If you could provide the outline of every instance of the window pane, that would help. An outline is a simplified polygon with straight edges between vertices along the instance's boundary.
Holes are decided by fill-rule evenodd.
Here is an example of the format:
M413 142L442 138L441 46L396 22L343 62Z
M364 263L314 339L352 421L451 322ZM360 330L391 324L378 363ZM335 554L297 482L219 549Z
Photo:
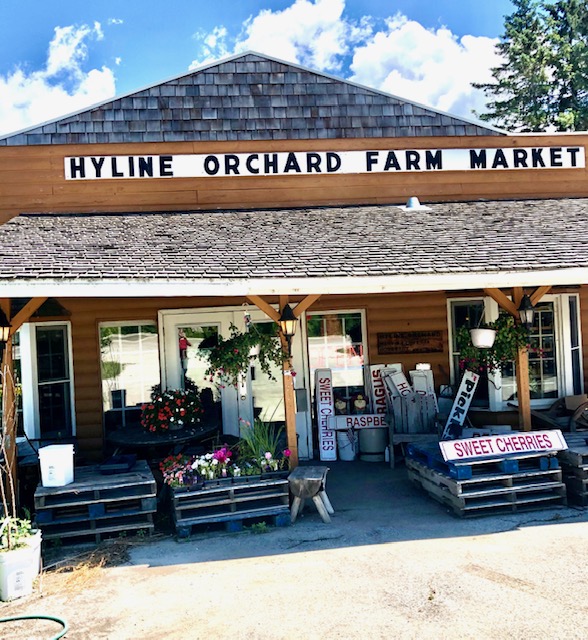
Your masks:
M141 404L149 399L153 387L160 384L158 337L156 325L152 324L130 325L102 325L99 330L101 354L101 367L103 398L103 410L105 414L105 423L107 427L119 426L138 422Z
M365 395L364 376L364 331L361 312L342 314L320 314L309 316L307 320L309 359L311 374L311 382L314 386L314 370L321 368L327 368L332 369L335 400L345 404L345 413L351 413L355 411L353 401L358 394Z
M262 421L281 424L285 424L285 414L283 398L282 370L279 366L272 364L270 370L275 380L271 380L266 374L262 372L259 366L257 356L252 361L251 376L254 416L259 417ZM273 322L255 322L255 330L264 335L276 335L275 340L279 342L277 335L277 325Z
M66 337L66 331L65 327L53 327L45 328L37 327L36 332L37 363L38 371L38 382L41 383L67 379L68 377L68 367Z

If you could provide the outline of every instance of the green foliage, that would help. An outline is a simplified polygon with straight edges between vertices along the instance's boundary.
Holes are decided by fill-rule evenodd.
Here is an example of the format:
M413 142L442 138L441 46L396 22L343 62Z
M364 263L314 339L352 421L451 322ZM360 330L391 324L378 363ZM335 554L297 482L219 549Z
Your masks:
M492 69L493 83L474 83L474 87L482 89L488 98L486 113L478 114L482 120L489 121L509 130L537 132L553 128L560 130L586 130L588 125L588 14L584 0L558 0L552 3L545 0L511 0L516 10L505 18L504 31L496 48L504 60L501 65Z
M0 524L0 551L5 551L25 546L32 533L32 527L30 519L22 519L9 516L3 518Z
M284 429L282 426L278 428L270 422L264 422L257 418L252 426L248 421L241 420L240 434L241 438L237 446L241 458L252 459L262 458L268 451L275 458L278 452L279 442Z
M259 523L254 523L250 526L245 528L253 534L264 534L269 532L270 530L266 522L257 522Z
M125 366L125 365L119 362L115 361L102 361L101 364L102 379L107 380L117 378L122 372Z
M179 389L173 390L167 390L153 396L150 401L142 405L141 424L145 429L151 432L166 432L171 428L189 428L198 425L201 419L203 412L199 391L195 388L183 390Z
M478 348L473 345L471 339L469 327L461 327L456 334L456 346L460 356L460 368L472 370L477 373L485 371L493 372L499 370L506 364L516 358L519 349L528 348L529 344L529 334L526 328L520 324L515 323L514 317L510 314L501 312L497 320L484 326L496 330L496 336L494 344L491 348Z
M277 324L272 334L262 333L256 330L253 323L250 331L242 332L233 324L230 325L231 336L225 340L219 334L217 344L206 348L199 347L199 356L208 361L207 376L221 386L229 384L237 387L240 374L247 374L252 361L251 350L259 348L258 360L261 371L267 375L269 379L275 380L272 371L272 366L282 366L285 355L277 335Z

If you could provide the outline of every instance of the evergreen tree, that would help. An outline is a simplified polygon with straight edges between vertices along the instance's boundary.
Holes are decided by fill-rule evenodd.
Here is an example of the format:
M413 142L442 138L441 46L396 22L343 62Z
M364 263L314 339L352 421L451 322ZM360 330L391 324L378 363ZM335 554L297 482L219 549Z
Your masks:
M553 4L545 6L547 13L547 35L551 44L549 65L553 70L553 81L552 121L558 130L588 130L588 11L585 0L560 0Z
M516 11L505 18L504 33L496 47L505 62L491 70L495 82L486 84L476 83L472 86L483 90L487 97L491 96L495 98L487 102L488 113L478 114L481 120L493 122L508 130L529 131L543 131L549 124L550 85L548 71L548 63L550 52L547 44L544 23L544 16L537 0L513 0Z

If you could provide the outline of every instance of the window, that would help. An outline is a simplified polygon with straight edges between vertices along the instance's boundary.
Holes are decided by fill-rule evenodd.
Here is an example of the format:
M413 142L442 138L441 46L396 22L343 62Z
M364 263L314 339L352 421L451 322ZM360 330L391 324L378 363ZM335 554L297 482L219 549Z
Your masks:
M153 387L160 384L159 355L157 328L155 323L129 323L101 324L99 328L103 406L105 426L108 429L138 423L141 405L150 398Z
M346 405L345 414L353 413L353 401L358 394L365 395L364 371L365 357L365 347L364 342L365 330L363 312L357 311L343 313L337 312L307 315L307 327L309 360L311 380L314 384L314 373L316 369L327 368L332 370L335 401L343 401Z
M22 399L22 417L25 431L28 437L33 439L54 440L71 438L75 433L75 424L70 325L67 321L59 323L25 323L18 332L18 339L15 343L15 373L20 376Z
M579 324L579 300L576 294L545 295L535 308L534 322L530 332L529 377L532 404L537 407L548 406L559 397L581 393L583 376L582 370L581 343ZM507 408L517 398L515 362L504 365L502 372L480 381L475 400L495 410ZM498 306L492 299L467 299L449 301L452 337L460 326L473 326L479 321L481 312L485 307L486 319L495 319L499 312ZM451 363L453 384L458 384L461 376L458 364L459 359L454 338ZM481 386L486 397L480 395Z

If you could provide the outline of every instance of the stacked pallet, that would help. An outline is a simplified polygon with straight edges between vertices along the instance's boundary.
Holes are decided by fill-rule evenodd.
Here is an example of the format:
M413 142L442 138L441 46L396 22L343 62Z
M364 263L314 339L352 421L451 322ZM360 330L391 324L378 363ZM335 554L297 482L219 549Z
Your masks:
M191 489L182 487L172 489L172 514L178 537L189 536L193 527L214 523L222 523L227 531L241 531L245 523L268 522L277 526L290 525L289 494L288 478L283 475L281 477L266 479L260 476L207 483L203 488Z
M569 449L559 452L558 456L563 473L563 478L566 485L568 497L571 503L584 507L588 505L588 432L579 433L574 433L566 434L566 441Z
M97 467L81 467L75 469L75 482L59 487L38 487L34 496L36 526L41 527L44 540L57 540L74 542L93 541L97 543L106 538L142 532L150 535L154 530L153 515L157 508L156 483L152 473L145 461L138 461L130 471L111 475L102 475Z
M454 514L462 517L531 510L566 504L566 487L562 480L562 473L556 456L542 453L510 454L500 457L489 457L456 462L444 462L437 441L422 445L410 444L407 449L406 464L409 478L424 489L433 498L451 509Z

